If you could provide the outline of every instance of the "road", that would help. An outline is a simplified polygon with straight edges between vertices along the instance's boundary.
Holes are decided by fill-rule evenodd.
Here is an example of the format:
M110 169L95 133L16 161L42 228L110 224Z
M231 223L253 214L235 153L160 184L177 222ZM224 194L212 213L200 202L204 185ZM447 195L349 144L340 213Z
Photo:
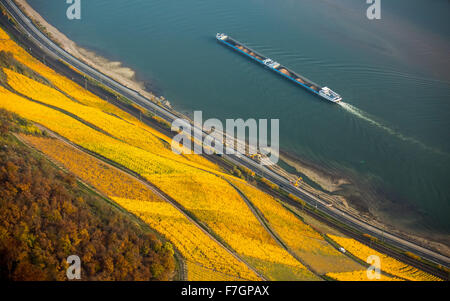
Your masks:
M225 158L235 164L246 166L259 175L264 177L274 183L287 192L293 194L302 199L307 203L340 222L358 230L362 232L381 239L386 243L400 249L414 253L429 261L448 267L450 267L450 258L431 250L418 245L406 239L385 231L364 221L352 216L337 208L327 206L327 202L303 190L292 185L290 181L243 155L224 155ZM172 112L165 108L157 105L137 92L119 83L84 63L65 51L44 35L14 3L10 0L0 0L10 14L17 22L25 33L43 50L47 52L49 56L54 56L79 70L81 72L99 82L138 105L156 114L170 123L179 117ZM207 134L202 129L193 124L193 133L199 137L205 137Z

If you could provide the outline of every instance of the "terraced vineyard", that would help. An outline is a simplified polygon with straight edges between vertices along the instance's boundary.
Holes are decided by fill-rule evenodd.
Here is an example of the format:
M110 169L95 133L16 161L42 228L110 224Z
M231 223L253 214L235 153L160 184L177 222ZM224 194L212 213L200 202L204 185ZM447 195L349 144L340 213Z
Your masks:
M113 167L108 165L93 157L59 140L32 136L22 136L26 141L62 165L68 170L72 172L85 182L115 201L126 210L135 214L157 231L165 236L196 269L192 272L188 264L188 280L208 280L208 277L214 274L218 276L246 280L255 280L259 279L246 265L236 259L184 216L180 211L160 197L138 180ZM196 267L201 267L209 272L202 278Z
M321 274L325 274L329 272L347 272L362 268L362 266L349 259L348 257L339 252L332 246L317 232L308 225L303 222L291 212L286 209L274 198L250 185L235 181L234 183L247 197L262 214L272 228L289 248L300 258L317 273Z
M380 274L380 278L369 279L367 275L367 271L365 270L361 270L357 271L350 272L334 273L327 273L326 275L331 278L335 280L342 281L402 281L402 279L390 277L382 274Z
M205 173L194 177L187 177L183 174L166 176L153 176L149 179L159 187L164 187L163 190L176 200L180 200L181 204L190 211L200 220L205 223L219 236L239 254L251 261L270 279L296 279L303 280L317 279L312 273L308 272L305 267L282 248L264 229L239 195L227 182L214 175ZM286 276L276 276L273 270L264 268L268 263L273 264L276 268L285 270ZM210 183L214 183L213 188Z

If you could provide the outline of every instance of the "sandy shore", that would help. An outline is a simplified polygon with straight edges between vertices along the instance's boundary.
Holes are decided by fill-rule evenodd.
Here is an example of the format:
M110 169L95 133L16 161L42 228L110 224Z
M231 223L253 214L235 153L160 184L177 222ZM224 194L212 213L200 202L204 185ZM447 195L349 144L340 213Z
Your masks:
M280 152L280 159L289 165L294 168L299 172L305 175L310 179L319 185L325 190L329 192L334 192L340 190L342 185L349 184L351 183L347 179L341 178L333 177L322 172L321 172L315 168L310 166L306 162L301 162L298 158L294 158L294 157L285 152Z
M323 190L318 190L303 182L301 184L302 188L319 196L340 209L365 221L396 234L410 239L426 247L436 250L441 253L450 256L450 238L441 236L431 237L427 235L416 236L406 231L401 231L393 227L380 222L376 210L367 210L359 204L353 203L339 193L343 188L344 185L352 184L350 180L342 177L338 177L330 174L305 162L294 156L284 152L280 154L280 158L287 164L293 168L298 172L306 176L312 181L321 187ZM151 100L155 100L155 95L145 89L144 83L140 82L136 79L136 72L129 68L123 66L121 62L111 61L96 54L96 53L80 47L48 22L28 4L26 0L14 0L28 16L44 28L48 35L65 50L75 57L124 85L140 93ZM284 172L290 178L295 179L295 175ZM442 241L442 243L436 241Z

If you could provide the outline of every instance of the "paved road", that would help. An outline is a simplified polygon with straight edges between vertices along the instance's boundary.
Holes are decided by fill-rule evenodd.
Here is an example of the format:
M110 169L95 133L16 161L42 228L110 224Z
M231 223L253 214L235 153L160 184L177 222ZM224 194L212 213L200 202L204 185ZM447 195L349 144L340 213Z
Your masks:
M290 182L286 179L254 161L242 155L224 155L224 157L233 163L246 166L252 170L257 174L266 178L279 186L284 190L297 196L324 213L343 223L360 231L381 239L387 243L403 250L415 253L428 260L444 266L450 267L450 258L416 244L405 239L384 231L376 226L371 225L336 208L327 206L327 202L299 188L292 186ZM45 36L22 12L11 0L0 0L8 11L32 40L50 55L53 55L71 65L85 74L139 105L155 113L167 121L170 122L178 118L174 113L162 107L155 104L137 92L117 82L82 62L62 49ZM192 131L200 137L204 137L206 135L201 128L194 126Z

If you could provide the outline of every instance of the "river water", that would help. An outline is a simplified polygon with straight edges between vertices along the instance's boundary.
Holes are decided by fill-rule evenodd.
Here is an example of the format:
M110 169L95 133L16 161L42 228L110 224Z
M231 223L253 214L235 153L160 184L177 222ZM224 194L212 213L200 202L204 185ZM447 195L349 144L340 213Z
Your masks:
M371 208L380 218L400 228L422 233L442 233L447 239L450 232L450 25L450 2L446 0L398 0L382 1L381 20L367 20L365 0L229 0L225 1L177 0L82 0L82 20L69 21L66 17L67 5L64 0L29 0L30 4L50 22L78 44L112 60L116 60L137 71L139 78L149 83L149 87L169 100L175 109L189 115L195 110L202 110L205 118L280 118L280 141L282 149L313 166L325 169L334 176L348 178L352 184L344 187L341 193L360 206ZM344 97L343 105L332 105L215 42L215 32L225 32L259 52L274 59L319 84L329 86Z

